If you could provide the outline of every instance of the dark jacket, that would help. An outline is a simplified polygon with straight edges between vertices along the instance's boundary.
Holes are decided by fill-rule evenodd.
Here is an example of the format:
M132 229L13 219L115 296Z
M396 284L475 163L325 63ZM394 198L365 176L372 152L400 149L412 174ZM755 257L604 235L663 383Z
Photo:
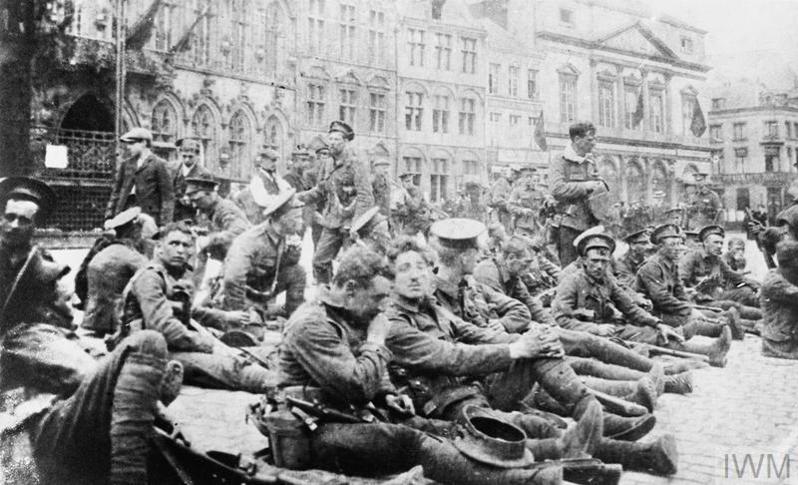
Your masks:
M775 342L784 342L789 341L798 342L798 287L789 282L781 273L779 269L771 269L764 279L760 298L763 315L763 324L762 337Z
M648 259L639 270L637 274L636 289L646 295L652 302L655 315L677 315L681 317L688 317L692 310L692 306L687 300L683 284L679 274L678 263L665 258L661 253L657 253Z
M569 145L561 156L554 158L551 163L549 171L549 182L551 194L557 202L558 213L562 214L561 225L580 231L596 225L598 221L591 212L588 201L591 191L588 182L597 180L595 163L588 158L578 157Z
M105 216L109 219L132 205L140 206L143 212L153 217L160 227L172 221L175 201L172 176L164 160L151 153L138 168L136 157L128 158L118 167L110 199L108 203ZM135 186L135 204L129 203L129 199Z

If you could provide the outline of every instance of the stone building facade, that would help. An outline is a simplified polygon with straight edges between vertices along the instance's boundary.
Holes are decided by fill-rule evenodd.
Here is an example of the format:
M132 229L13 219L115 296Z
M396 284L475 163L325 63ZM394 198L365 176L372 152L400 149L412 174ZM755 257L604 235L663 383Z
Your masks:
M596 152L600 171L619 201L674 205L678 200L682 189L679 180L699 170L708 170L710 164L708 136L695 137L690 130L694 117L696 102L705 112L709 100L704 91L708 67L705 63L704 46L705 31L666 16L653 17L652 12L640 3L609 0L508 0L495 2L500 6L483 10L492 14L487 16L506 26L507 31L544 56L537 73L550 157L569 144L567 128L573 121L590 120L598 127Z
M731 222L743 222L746 208L755 209L763 206L771 219L786 205L792 202L798 194L790 194L787 189L798 176L795 165L798 161L798 93L795 88L771 89L749 80L732 83L724 83L712 89L709 131L710 141L717 167L716 179L723 185L727 220ZM791 83L795 86L798 79L794 78Z

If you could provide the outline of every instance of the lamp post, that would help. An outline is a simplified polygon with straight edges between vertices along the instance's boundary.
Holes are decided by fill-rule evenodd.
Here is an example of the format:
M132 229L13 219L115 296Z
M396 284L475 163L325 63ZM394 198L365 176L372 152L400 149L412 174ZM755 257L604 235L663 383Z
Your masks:
M120 138L122 134L122 112L124 101L125 77L125 23L124 0L115 0L115 16L116 20L115 31L116 36L115 49L116 53L115 74L115 126L114 130L115 148L115 158L121 153ZM115 164L119 161L115 159Z

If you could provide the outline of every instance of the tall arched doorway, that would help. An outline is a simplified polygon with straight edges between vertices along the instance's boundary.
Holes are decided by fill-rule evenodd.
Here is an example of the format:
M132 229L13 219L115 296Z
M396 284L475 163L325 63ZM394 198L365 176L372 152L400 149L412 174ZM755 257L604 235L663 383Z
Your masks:
M47 143L65 146L67 154L67 167L63 169L45 169L43 176L55 190L59 202L50 221L54 226L67 231L95 229L102 226L106 204L110 196L112 182L116 167L116 163L113 108L94 93L87 93L76 100L65 113L57 130L48 137ZM80 179L80 185L74 182Z

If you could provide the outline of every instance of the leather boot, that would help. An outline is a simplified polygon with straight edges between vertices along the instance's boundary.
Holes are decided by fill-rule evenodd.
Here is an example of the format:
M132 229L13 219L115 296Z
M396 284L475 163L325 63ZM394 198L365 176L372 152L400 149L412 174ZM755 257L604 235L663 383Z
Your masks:
M622 417L608 413L604 413L604 437L615 440L632 441L636 441L648 434L653 429L656 424L656 417L652 414L648 414L643 416L631 418Z
M567 357L566 360L578 376L591 376L611 380L636 381L645 375L644 371L635 370L624 366L604 363L592 358L572 357Z
M644 406L649 412L653 411L656 404L657 395L657 385L649 374L636 381L616 381L587 377L583 378L585 385L592 389Z
M618 463L623 465L624 470L646 472L658 475L671 475L677 473L678 455L675 438L671 434L667 434L650 443L634 443L604 439L593 457L608 463Z
M688 394L693 392L693 382L692 373L688 371L683 373L669 376L666 376L664 383L664 392L680 394Z
M720 335L722 328L726 325L713 322L704 317L699 318L691 318L689 322L683 326L683 330L685 339L689 339L696 335L712 337L717 337Z
M743 340L744 336L744 329L741 324L740 319L740 315L736 308L730 308L724 312L724 314L727 320L729 328L731 329L732 335L733 340Z
M665 364L665 372L666 376L680 374L691 370L704 368L709 366L705 361L684 358L671 361Z
M575 426L566 431L560 440L562 445L562 453L561 458L588 458L593 455L603 436L603 413L602 406L596 401L592 401L587 407L584 413Z
M725 367L726 363L726 354L730 348L732 339L731 330L727 327L723 327L720 337L713 342L708 344L695 342L693 339L685 342L681 345L682 349L688 352L707 355L710 361L710 365L716 367Z

